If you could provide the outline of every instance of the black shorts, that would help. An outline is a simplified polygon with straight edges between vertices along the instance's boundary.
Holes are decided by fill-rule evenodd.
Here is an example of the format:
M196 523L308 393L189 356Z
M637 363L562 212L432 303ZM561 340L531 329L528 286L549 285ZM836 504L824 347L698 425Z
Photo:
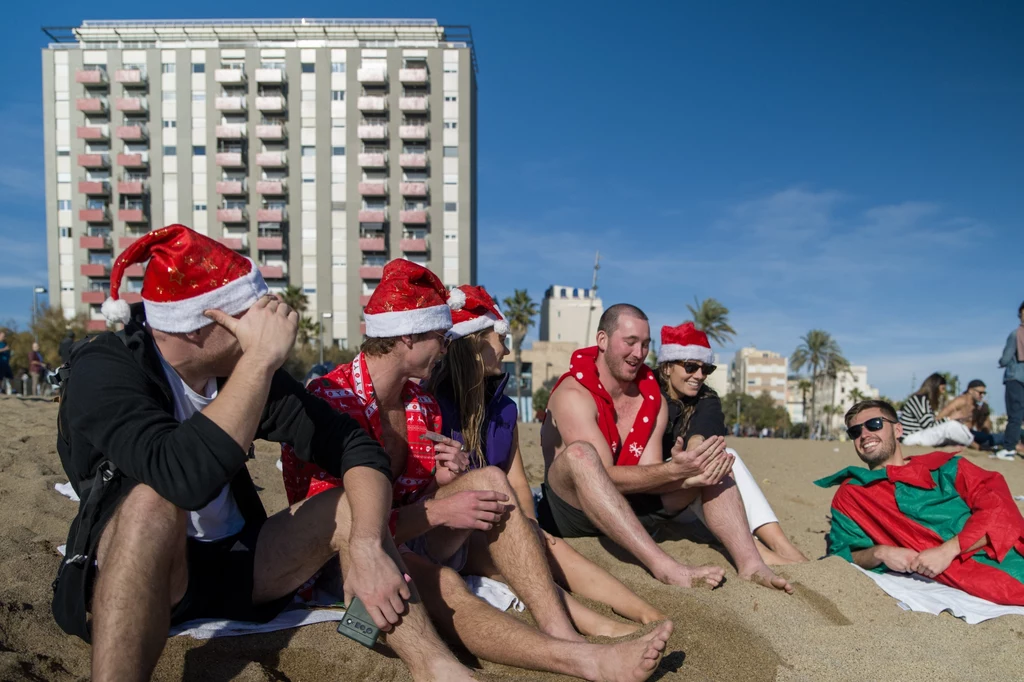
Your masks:
M604 535L583 511L574 507L558 496L546 481L542 485L543 496L537 508L537 516L540 526L551 535L558 537L591 537ZM648 494L630 494L624 496L643 527L650 533L662 524L672 519L678 512L669 512L665 510L660 495Z

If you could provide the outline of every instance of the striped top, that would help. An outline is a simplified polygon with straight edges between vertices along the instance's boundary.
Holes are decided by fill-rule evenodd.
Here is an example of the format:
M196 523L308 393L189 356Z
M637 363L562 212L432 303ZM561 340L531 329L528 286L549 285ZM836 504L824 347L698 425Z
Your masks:
M899 420L903 427L904 437L930 427L936 424L935 414L926 395L913 394L909 397L898 414Z

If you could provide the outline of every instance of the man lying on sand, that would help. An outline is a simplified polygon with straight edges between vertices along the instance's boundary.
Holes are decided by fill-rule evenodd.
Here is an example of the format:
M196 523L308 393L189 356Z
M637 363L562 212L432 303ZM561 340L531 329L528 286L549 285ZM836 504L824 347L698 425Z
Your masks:
M847 432L859 457L869 468L852 466L814 483L822 487L839 486L832 502L831 530L827 540L828 551L869 570L917 573L995 603L1007 605L1024 605L1024 521L1003 477L950 453L936 452L905 459L899 441L903 430L891 405L881 400L867 400L854 405L846 415Z
M546 467L544 494L537 517L545 531L559 537L606 535L639 559L659 581L688 588L698 581L716 587L725 573L718 566L692 567L679 563L660 548L648 532L674 517L700 496L708 527L727 548L742 578L791 593L793 588L765 564L753 542L740 496L729 473L733 461L721 436L708 437L693 451L684 451L681 442L676 443L668 460L663 458L662 441L669 413L654 373L644 364L650 346L650 329L646 315L633 305L615 304L606 310L599 321L596 346L574 351L569 372L562 376L549 399L550 418L542 426L541 441Z
M309 390L359 421L387 449L395 481L390 527L412 580L420 589L425 605L441 628L479 658L512 666L562 673L592 680L644 680L655 671L673 626L666 621L644 637L611 645L590 644L575 631L559 597L539 539L526 515L512 503L516 498L504 472L494 466L468 471L468 457L451 438L436 446L422 435L441 432L441 411L433 397L413 380L426 378L449 343L444 333L452 326L450 306L460 306L463 292L450 295L438 278L426 268L401 258L390 262L364 311L367 339L357 357L310 384ZM481 573L480 565L494 565L528 607L538 627L532 627L474 597L457 571ZM282 452L284 480L290 503L308 497L310 502L348 482L296 457L288 446ZM439 464L462 474L446 485L435 490L435 468Z
M359 597L377 624L385 629L400 621L417 645L406 652L410 667L439 677L468 678L467 672L443 646L402 572L398 552L384 529L390 502L390 471L387 453L350 418L336 413L280 369L297 337L297 314L269 292L254 262L179 224L146 234L119 256L112 270L111 297L102 307L109 321L125 322L124 339L105 332L74 351L58 417L58 453L81 502L54 587L53 614L63 630L92 641L92 679L98 682L149 679L172 625L197 618L224 618L255 621L271 620L320 566L341 551L346 562L346 594ZM245 465L254 438L289 442L299 457L316 462L346 482L348 495L339 490L293 506L268 519ZM148 260L140 305L131 308L117 297L125 267Z

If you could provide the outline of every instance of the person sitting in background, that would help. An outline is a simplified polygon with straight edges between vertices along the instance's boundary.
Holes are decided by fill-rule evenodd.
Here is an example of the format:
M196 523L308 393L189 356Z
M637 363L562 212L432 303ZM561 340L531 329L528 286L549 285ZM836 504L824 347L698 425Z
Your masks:
M940 408L942 398L946 391L946 379L938 373L934 373L925 379L918 391L911 395L898 413L898 418L902 426L903 437L901 442L906 445L917 445L933 447L940 447L948 445L956 445L969 446L974 440L967 426L957 421L950 420L936 421L935 411Z
M1001 447L1003 443L1003 434L994 432L993 425L990 414L990 406L986 403L982 403L974 409L969 427L975 438L975 444L977 444L979 449L993 449Z
M1020 324L1008 337L999 364L1004 370L1005 403L1007 412L1007 422L1003 440L1003 449L996 454L1003 459L1013 459L1018 455L1024 457L1024 446L1021 442L1021 425L1024 420L1024 302L1017 311Z
M953 399L942 408L937 417L940 422L945 419L955 420L967 426L971 433L974 440L969 446L975 449L990 449L993 445L994 440L991 433L981 431L985 423L985 418L981 418L979 429L974 426L980 408L985 405L985 398L987 394L987 387L983 381L976 379L970 381L965 392ZM986 408L986 419L988 413Z
M566 541L546 535L537 524L532 495L519 446L518 411L514 401L503 393L509 376L502 372L502 359L510 352L505 345L508 323L491 297L482 287L464 285L458 288L466 295L466 306L452 314L454 324L448 332L451 344L432 374L427 386L437 399L443 418L442 433L463 445L469 455L471 468L494 466L505 472L520 507L544 542L550 567L557 581L572 591L590 599L608 604L618 614L643 624L661 620L666 616L639 597L606 571L579 554ZM569 614L577 628L585 635L622 636L638 629L594 612L568 595L564 595ZM440 469L437 476L439 483L444 484L452 475L449 469Z
M706 333L696 329L691 321L676 327L662 326L661 345L658 351L657 375L663 395L668 405L668 424L663 437L662 452L669 453L678 441L684 450L692 451L708 438L728 435L721 401L717 393L704 382L715 370L714 357ZM808 560L785 535L771 506L748 469L735 451L730 448L726 451L733 455L732 475L742 499L749 527L755 539L755 544L765 563L772 565L803 562ZM699 499L693 502L694 513L703 521L702 505Z
M916 573L981 598L1003 605L1024 605L1024 521L1002 475L981 468L953 453L939 452L904 458L899 441L903 429L892 406L880 399L857 403L846 413L847 432L859 457L868 467L852 466L814 482L823 488L839 485L831 505L831 526L827 541L827 554L839 556L867 570Z

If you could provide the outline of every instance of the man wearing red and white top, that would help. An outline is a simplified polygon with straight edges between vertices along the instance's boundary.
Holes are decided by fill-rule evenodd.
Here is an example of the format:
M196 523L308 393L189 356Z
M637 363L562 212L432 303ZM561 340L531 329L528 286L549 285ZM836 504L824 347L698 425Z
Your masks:
M381 281L364 310L367 338L355 360L310 383L309 390L360 422L390 455L394 482L390 527L406 566L437 626L479 658L508 665L604 680L641 680L653 673L672 629L667 622L639 640L610 645L592 645L575 631L559 597L539 539L527 517L515 506L515 495L504 473L494 466L468 471L468 457L452 439L436 444L420 437L426 432L440 433L441 419L436 401L413 380L426 378L447 347L446 331L452 327L451 309L461 307L465 296L456 289L450 295L438 278L426 268L400 258L386 265ZM456 571L490 574L496 569L530 609L538 627L534 628L474 597ZM290 502L341 486L341 481L297 458L285 447L282 453L283 474ZM434 474L439 465L462 475L437 489Z

